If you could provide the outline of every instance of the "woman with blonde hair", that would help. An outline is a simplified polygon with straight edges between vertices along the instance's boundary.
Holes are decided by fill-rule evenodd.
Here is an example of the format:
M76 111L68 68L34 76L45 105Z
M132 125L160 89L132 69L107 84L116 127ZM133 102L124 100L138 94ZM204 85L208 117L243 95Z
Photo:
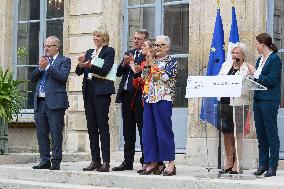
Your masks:
M245 122L249 107L250 101L250 94L248 89L243 88L241 97L236 98L222 97L219 102L220 122L220 128L223 134L224 138L224 142L226 157L226 161L225 168L218 173L222 174L226 173L233 174L240 174L240 167L239 163L241 158L243 143L243 135ZM231 55L232 53L232 62L223 62L219 75L241 75L245 77L248 73L248 68L245 60L247 52L246 47L244 43L236 43L232 48Z
M109 34L105 29L101 28L93 33L94 48L86 51L86 53L82 54L78 57L78 64L75 71L78 76L84 74L82 88L86 118L91 150L92 160L91 164L82 170L85 171L91 171L96 170L100 172L109 172L110 152L110 137L108 119L109 108L111 101L111 95L115 93L114 82L105 78L112 68L114 63L115 51L113 48L108 46L109 42ZM100 138L102 153L103 164L101 164L99 138ZM102 66L99 66L98 62L102 62Z

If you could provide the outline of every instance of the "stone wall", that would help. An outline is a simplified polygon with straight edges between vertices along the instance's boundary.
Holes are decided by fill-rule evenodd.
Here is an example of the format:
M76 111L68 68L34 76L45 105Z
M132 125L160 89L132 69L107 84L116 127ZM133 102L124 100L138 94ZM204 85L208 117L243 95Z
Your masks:
M199 70L203 67L207 65L208 61L213 31L214 29L216 15L217 3L210 0L192 0L189 5L189 29L189 75L200 75ZM254 63L257 57L255 46L255 36L260 33L266 31L266 1L260 0L251 1L249 0L235 0L235 6L239 30L240 40L247 45L249 53L249 57L246 57L246 61ZM205 132L204 124L199 121L201 103L201 99L189 99L189 119L187 143L187 160L189 165L196 165L207 166ZM251 119L251 131L244 141L245 146L244 153L244 167L255 167L257 162L257 149L255 137L255 133L253 123L253 116ZM208 135L209 165L212 166L217 166L217 148L218 142L217 138L218 134L217 130L211 126L207 124ZM220 8L225 35L225 49L227 49L229 35L231 22L231 3L227 0L220 0Z

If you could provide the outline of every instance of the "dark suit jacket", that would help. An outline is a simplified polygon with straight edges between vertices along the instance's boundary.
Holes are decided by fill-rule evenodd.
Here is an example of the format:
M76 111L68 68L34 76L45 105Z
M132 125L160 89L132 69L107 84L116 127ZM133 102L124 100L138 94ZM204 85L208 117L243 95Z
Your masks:
M70 58L65 57L59 54L47 71L48 74L46 78L45 85L45 100L47 105L49 109L67 109L69 105L66 89L66 83L70 72L71 66L71 62ZM39 87L41 79L41 77L44 71L39 69L39 67L33 71L31 75L31 79L32 81L37 83L34 98L34 109L36 112L37 108L37 99L39 91Z
M281 88L280 90L281 76L282 64L281 60L277 54L273 52L274 53L271 53L269 57L268 57L257 82L266 87L267 87L267 90L265 90L255 91L254 98L256 100L263 100L280 102ZM260 61L260 57L257 61L256 65L256 69L258 68Z
M125 84L128 76L128 85L127 89L129 93L133 93L133 78L135 74L134 73L130 67L131 66L123 66L123 59L117 69L117 73L116 75L117 77L121 77L122 75L121 83L120 81L118 92L116 97L116 101L117 103L121 103L121 93ZM135 59L135 63L140 65L145 59L144 54L143 56L141 52L138 57ZM131 54L134 56L136 48L132 50L128 51L125 53L126 55ZM129 73L129 77L128 75Z
M114 63L115 51L112 47L104 46L101 50L98 56L98 58L100 58L104 59L104 63L102 67L103 68L98 67L94 65L89 69L90 68L80 68L79 65L76 67L75 74L80 75L84 74L82 85L83 98L85 99L87 94L87 88L91 86L93 94L98 95L102 95L113 94L115 93L114 82L110 80L103 79L95 77L92 78L91 83L88 79L88 73L94 73L102 76L106 76L108 74L112 67ZM94 49L88 49L85 56L85 61L91 60Z

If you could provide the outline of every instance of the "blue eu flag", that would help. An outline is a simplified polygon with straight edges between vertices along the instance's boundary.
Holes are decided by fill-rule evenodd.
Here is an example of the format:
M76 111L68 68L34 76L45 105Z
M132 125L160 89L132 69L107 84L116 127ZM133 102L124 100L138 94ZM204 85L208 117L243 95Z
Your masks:
M213 76L218 75L222 65L225 60L224 39L224 33L221 15L220 14L220 10L218 7L214 30L212 41L209 58L207 70L207 76ZM217 127L217 107L218 103L216 97L212 97L208 98L204 98L202 99L202 103L200 119L207 122L212 124L213 126Z

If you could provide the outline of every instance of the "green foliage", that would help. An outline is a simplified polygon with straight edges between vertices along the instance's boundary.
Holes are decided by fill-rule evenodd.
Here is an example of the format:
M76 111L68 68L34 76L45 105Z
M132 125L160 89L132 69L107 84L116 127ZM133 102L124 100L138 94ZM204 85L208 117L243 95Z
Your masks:
M19 84L26 82L25 81L13 80L12 72L9 69L5 70L0 66L0 118L2 118L6 123L12 120L13 116L13 114L15 115L19 114L19 112L22 106L21 104L21 100L25 98L22 94L22 90L21 92L18 88Z
M17 50L17 56L19 57L23 57L27 56L27 50L23 47L19 47Z

